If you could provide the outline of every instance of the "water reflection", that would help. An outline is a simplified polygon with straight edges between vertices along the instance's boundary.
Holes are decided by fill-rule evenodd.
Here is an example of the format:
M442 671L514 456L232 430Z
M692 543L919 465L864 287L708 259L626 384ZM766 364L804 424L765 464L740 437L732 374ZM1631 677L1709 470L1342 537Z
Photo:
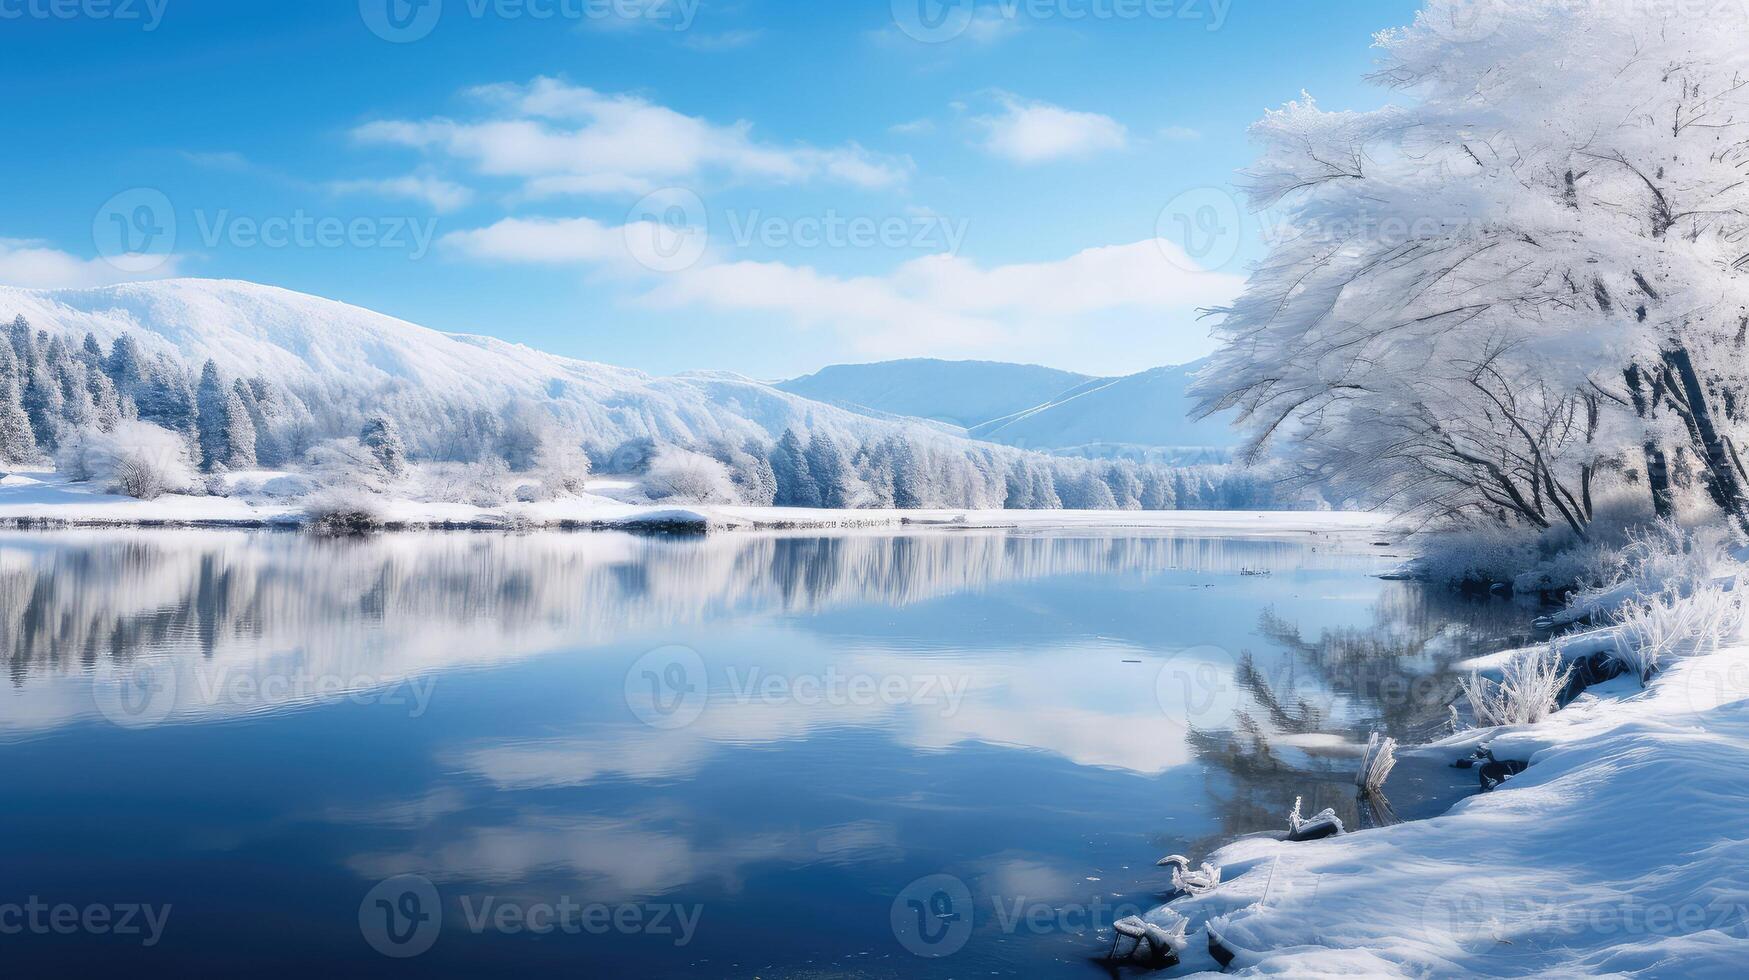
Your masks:
M0 860L68 893L139 890L179 904L158 961L190 966L255 964L261 938L299 929L311 938L283 968L388 967L358 935L359 900L377 880L413 873L433 882L447 905L442 960L419 960L424 973L580 963L656 975L862 970L871 974L1086 973L1087 931L1122 900L1146 905L1164 884L1151 858L1280 824L1295 795L1353 818L1352 768L1368 730L1414 738L1442 722L1454 663L1527 618L1503 604L1452 604L1370 575L1384 566L1365 540L1310 536L1289 540L977 531L668 539L619 535L399 535L345 542L269 532L113 532L0 535L0 658L13 684L0 698L0 765L25 807L0 813ZM586 947L459 929L463 900L699 903L699 934L681 950L645 935L589 936ZM938 962L912 959L889 928L889 908L909 882L936 873L962 881L980 904L966 951ZM996 909L1018 903L1095 910L1019 928Z

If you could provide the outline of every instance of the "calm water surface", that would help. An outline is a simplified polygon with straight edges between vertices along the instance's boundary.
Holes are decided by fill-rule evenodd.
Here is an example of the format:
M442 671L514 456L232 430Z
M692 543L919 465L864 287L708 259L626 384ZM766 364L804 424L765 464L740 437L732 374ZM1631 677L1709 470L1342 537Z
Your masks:
M1365 537L1252 538L984 531L672 539L613 535L408 534L345 542L266 532L0 533L0 841L0 958L11 976L130 969L284 975L475 975L553 969L576 975L820 977L958 976L1097 977L1112 918L1155 905L1168 883L1152 862L1169 851L1199 855L1235 834L1279 828L1296 795L1355 821L1355 743L1373 729L1412 739L1439 730L1456 683L1448 665L1525 618L1503 605L1463 605L1373 576L1393 563ZM1408 766L1389 787L1405 817L1453 777Z

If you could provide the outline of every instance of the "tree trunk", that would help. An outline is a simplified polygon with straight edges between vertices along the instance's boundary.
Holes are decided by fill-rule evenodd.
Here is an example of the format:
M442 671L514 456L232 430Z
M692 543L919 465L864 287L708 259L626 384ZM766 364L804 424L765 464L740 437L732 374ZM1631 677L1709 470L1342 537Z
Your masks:
M1686 417L1696 449L1705 468L1710 489L1715 500L1745 531L1749 531L1749 496L1731 458L1731 449L1718 427L1716 416L1686 348L1672 345L1663 352L1663 359L1686 403Z
M1659 519L1668 519L1674 516L1674 500L1667 456L1663 450L1649 434L1642 443L1646 473L1655 514ZM1643 375L1637 365L1631 365L1623 372L1636 413L1643 422L1649 422L1654 402L1644 390Z

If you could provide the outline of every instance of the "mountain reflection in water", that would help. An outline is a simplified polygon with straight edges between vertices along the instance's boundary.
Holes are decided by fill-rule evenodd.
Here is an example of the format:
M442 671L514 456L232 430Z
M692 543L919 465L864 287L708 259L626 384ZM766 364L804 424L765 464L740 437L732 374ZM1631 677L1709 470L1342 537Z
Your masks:
M359 936L359 901L377 880L412 873L432 881L446 904L440 952L414 962L426 972L471 973L492 964L622 967L653 975L862 970L870 975L1085 974L1092 923L1016 929L991 910L1017 898L1053 909L1150 902L1165 885L1151 859L1281 824L1295 796L1355 820L1352 771L1367 731L1423 737L1443 723L1458 660L1506 635L1528 617L1506 603L1464 603L1372 576L1389 565L1362 539L1310 535L1280 539L989 531L660 537L613 534L402 534L347 541L271 532L111 531L0 534L0 659L12 683L0 701L0 769L25 805L0 814L0 858L57 894L141 893L177 903L157 963L259 968L263 938L299 929L310 941L270 948L277 969L390 969ZM480 896L701 906L697 933L682 947L646 934L587 935L582 946L466 926ZM971 941L953 958L915 959L896 941L888 910L907 883L937 872L962 880L980 904ZM47 941L21 947L91 967L129 963L120 947Z

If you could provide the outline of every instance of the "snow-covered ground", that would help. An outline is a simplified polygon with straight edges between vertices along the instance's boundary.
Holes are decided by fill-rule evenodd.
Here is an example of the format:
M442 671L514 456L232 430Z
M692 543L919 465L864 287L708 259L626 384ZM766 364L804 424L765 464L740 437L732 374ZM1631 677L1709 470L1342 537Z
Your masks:
M391 527L527 527L680 528L704 531L767 528L837 528L902 526L1125 529L1176 529L1256 535L1380 531L1388 521L1383 515L1351 512L851 510L702 505L678 506L632 502L634 483L606 477L590 481L586 494L571 498L491 507L368 496L359 501ZM79 526L189 524L226 526L294 525L302 522L307 499L243 491L229 496L167 495L148 501L102 492L91 484L71 483L51 472L16 471L0 480L0 524L53 523ZM272 487L275 473L255 472L230 475L229 482Z
M1538 726L1467 731L1415 752L1455 761L1486 742L1497 759L1529 760L1530 767L1493 792L1467 798L1437 817L1305 844L1246 837L1207 857L1225 871L1223 883L1209 895L1176 900L1167 907L1189 917L1193 936L1183 958L1192 971L1219 969L1207 946L1208 922L1236 957L1226 972L1244 975L1329 976L1555 976L1742 977L1749 965L1749 649L1740 634L1731 646L1674 662L1645 689L1629 676L1598 685Z

